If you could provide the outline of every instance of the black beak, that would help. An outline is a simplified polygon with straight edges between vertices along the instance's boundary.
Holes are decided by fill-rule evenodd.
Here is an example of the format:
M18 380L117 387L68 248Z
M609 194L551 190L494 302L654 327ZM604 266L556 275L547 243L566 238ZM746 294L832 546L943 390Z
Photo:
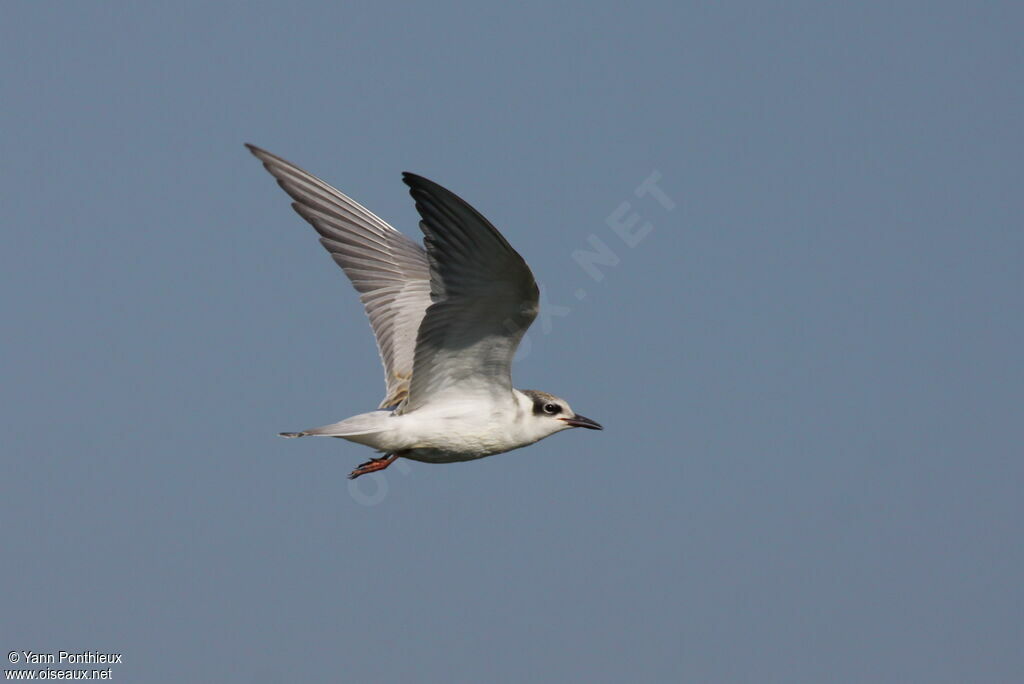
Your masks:
M571 418L564 418L563 420L569 425L573 427L579 427L597 430L603 430L603 427L598 423L590 419L578 414L577 414Z

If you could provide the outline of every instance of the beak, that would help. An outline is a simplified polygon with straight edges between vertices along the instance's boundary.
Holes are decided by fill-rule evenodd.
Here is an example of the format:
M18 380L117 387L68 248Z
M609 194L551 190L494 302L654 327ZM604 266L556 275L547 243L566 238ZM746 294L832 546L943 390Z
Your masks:
M578 414L570 418L563 418L562 420L572 427L579 427L597 430L603 430L603 427L598 423L590 419Z

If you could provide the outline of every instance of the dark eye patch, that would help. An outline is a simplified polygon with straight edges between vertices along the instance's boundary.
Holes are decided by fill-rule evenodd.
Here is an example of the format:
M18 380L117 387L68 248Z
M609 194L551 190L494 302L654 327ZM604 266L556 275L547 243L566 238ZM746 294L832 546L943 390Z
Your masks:
M561 407L556 404L548 402L536 402L533 407L533 413L536 415L555 415L561 411ZM551 406L555 410L546 410Z

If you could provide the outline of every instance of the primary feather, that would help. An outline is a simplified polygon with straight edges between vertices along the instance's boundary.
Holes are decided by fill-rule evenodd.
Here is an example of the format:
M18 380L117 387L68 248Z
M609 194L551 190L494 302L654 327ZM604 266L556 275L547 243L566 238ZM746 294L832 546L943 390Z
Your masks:
M386 395L379 407L394 407L407 398L413 372L417 331L431 300L431 277L427 254L423 249L360 204L311 174L279 157L252 145L246 145L294 201L292 205L296 212L312 225L321 236L320 242L346 274L358 292L372 327L385 371Z

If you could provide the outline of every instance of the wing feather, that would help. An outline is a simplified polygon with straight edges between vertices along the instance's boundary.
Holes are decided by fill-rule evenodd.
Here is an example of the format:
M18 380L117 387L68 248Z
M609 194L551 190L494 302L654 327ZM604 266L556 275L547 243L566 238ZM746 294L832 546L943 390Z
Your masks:
M403 411L413 410L453 393L464 399L474 395L493 397L512 393L511 364L521 338L537 314L539 294L535 280L527 264L490 222L466 202L440 185L415 174L405 173L403 177L422 219L420 223L430 267L430 293L433 301L419 327L409 397Z
M313 226L321 236L320 242L346 274L358 292L374 332L385 373L387 391L380 408L396 406L408 396L414 364L416 336L427 307L431 305L431 280L429 262L425 251L361 205L321 180L283 159L252 145L246 145L292 198L295 211Z

